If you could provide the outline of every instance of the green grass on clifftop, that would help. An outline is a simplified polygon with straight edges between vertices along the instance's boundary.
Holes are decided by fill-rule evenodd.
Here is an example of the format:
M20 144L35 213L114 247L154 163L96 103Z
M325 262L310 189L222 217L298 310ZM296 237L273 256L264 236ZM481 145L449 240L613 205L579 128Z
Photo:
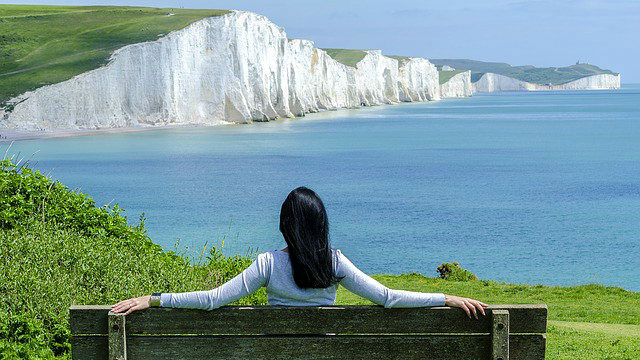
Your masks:
M462 73L468 70L456 70L458 69L451 71L438 71L439 75L439 83L442 84L446 83L448 81L454 76L461 73Z
M356 67L357 63L359 62L366 56L367 52L363 50L343 49L327 48L323 49L330 56L335 60L345 65L352 67Z
M530 65L520 66L514 66L504 63L479 61L464 59L430 59L431 62L438 66L448 65L457 69L465 69L470 70L474 73L485 73L489 72L507 76L527 82L545 85L549 84L556 85L576 80L583 77L600 74L616 74L613 71L602 69L594 65L586 64L579 64L563 67L558 67L538 68ZM476 81L480 76L473 76Z
M394 55L384 55L390 58L392 58L401 61L407 61L411 59L412 58L408 56Z
M204 10L136 7L9 5L0 5L0 105L15 96L41 86L61 82L81 73L105 65L113 51L126 45L153 40L171 31L180 29L203 18L225 14L228 10Z

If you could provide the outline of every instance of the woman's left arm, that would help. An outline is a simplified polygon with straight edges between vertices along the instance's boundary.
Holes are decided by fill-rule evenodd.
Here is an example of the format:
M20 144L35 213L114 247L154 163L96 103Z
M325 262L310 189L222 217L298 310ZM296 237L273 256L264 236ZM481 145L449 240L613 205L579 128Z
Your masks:
M392 289L388 288L366 274L356 267L340 250L336 250L338 261L337 275L341 277L340 284L348 290L360 296L385 307L411 307L434 306L443 306L458 307L464 310L469 317L473 316L478 319L478 313L485 315L485 309L488 305L473 299L449 295L442 293L427 293Z
M266 285L269 278L270 268L268 262L268 258L271 254L265 253L259 255L257 260L235 277L222 285L214 289L206 291L198 291L178 293L162 293L160 297L160 307L187 308L212 310L237 300L252 293L261 287ZM111 311L115 313L125 312L126 315L134 311L142 310L149 307L150 294L141 297L124 300L112 306Z

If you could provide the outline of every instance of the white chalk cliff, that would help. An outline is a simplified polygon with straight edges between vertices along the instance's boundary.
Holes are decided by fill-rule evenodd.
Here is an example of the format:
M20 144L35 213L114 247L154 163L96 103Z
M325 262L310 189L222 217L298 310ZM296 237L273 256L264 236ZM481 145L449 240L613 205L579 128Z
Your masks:
M556 85L543 85L526 82L513 78L493 73L486 73L474 84L476 92L520 91L555 90L592 90L619 89L621 85L620 80L620 74L600 74L588 76L562 84Z
M572 81L563 84L550 86L546 87L542 86L544 90L597 90L620 89L621 85L621 79L620 74L598 74L594 75L588 76Z
M368 51L355 68L339 63L309 41L288 39L283 29L270 22L266 17L246 12L235 11L225 15L203 19L155 41L128 45L113 53L108 64L60 83L42 87L11 100L15 106L12 112L0 113L0 127L24 131L91 129L163 125L215 125L230 122L248 122L303 115L307 112L409 101L426 101L440 99L437 68L424 58L395 59L383 56L380 51Z
M265 121L277 118L299 116L316 111L414 101L430 101L442 98L471 96L473 92L532 90L598 89L616 89L620 87L620 75L594 75L556 86L538 85L491 73L484 74L478 82L472 83L469 71L457 74L440 86L437 68L425 58L386 57L378 50L367 51L364 57L354 68L338 62L310 41L288 39L283 29L270 22L266 17L248 12L233 11L228 14L204 19L153 41L128 45L114 52L107 65L81 74L63 82L38 88L8 101L11 111L0 109L0 128L26 132L177 125L215 125L233 122Z
M474 89L473 85L471 81L471 71L465 71L452 76L449 80L440 85L441 98L446 98L465 97L472 96Z
M487 92L510 91L525 91L534 90L535 85L530 83L526 82L502 75L493 73L484 73L478 81L474 83L475 88L474 91L479 92Z

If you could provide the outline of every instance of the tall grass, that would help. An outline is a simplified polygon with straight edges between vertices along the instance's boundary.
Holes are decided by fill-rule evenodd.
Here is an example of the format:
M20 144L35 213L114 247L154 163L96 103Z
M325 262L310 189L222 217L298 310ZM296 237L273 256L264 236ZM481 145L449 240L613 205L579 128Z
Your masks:
M158 292L175 292L211 289L228 280L250 264L250 256L223 256L220 247L203 248L195 258L186 256L186 250L167 251L152 242L146 234L143 218L134 226L130 226L118 207L99 207L86 195L73 191L29 168L18 166L9 159L1 161L0 178L0 304L0 359L11 359L69 357L69 340L68 307L73 304L110 304L125 298ZM263 290L241 300L239 304L266 304L266 295Z

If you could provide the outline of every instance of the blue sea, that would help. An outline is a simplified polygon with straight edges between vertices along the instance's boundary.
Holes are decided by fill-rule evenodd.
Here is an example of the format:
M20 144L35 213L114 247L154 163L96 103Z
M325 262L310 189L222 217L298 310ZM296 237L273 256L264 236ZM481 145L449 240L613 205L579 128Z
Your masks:
M279 207L289 191L302 184L317 191L327 205L333 246L340 250L367 273L420 273L434 277L439 263L456 260L481 278L515 283L565 285L600 283L640 291L640 86L630 84L617 91L552 92L481 94L470 98L326 112L300 118L261 123L203 128L188 128L18 141L8 151L31 160L34 167L75 189L90 194L98 204L120 204L133 225L144 211L150 237L168 249L188 247L190 254L202 249L203 244L223 246L225 254L265 251L286 246L278 231Z

